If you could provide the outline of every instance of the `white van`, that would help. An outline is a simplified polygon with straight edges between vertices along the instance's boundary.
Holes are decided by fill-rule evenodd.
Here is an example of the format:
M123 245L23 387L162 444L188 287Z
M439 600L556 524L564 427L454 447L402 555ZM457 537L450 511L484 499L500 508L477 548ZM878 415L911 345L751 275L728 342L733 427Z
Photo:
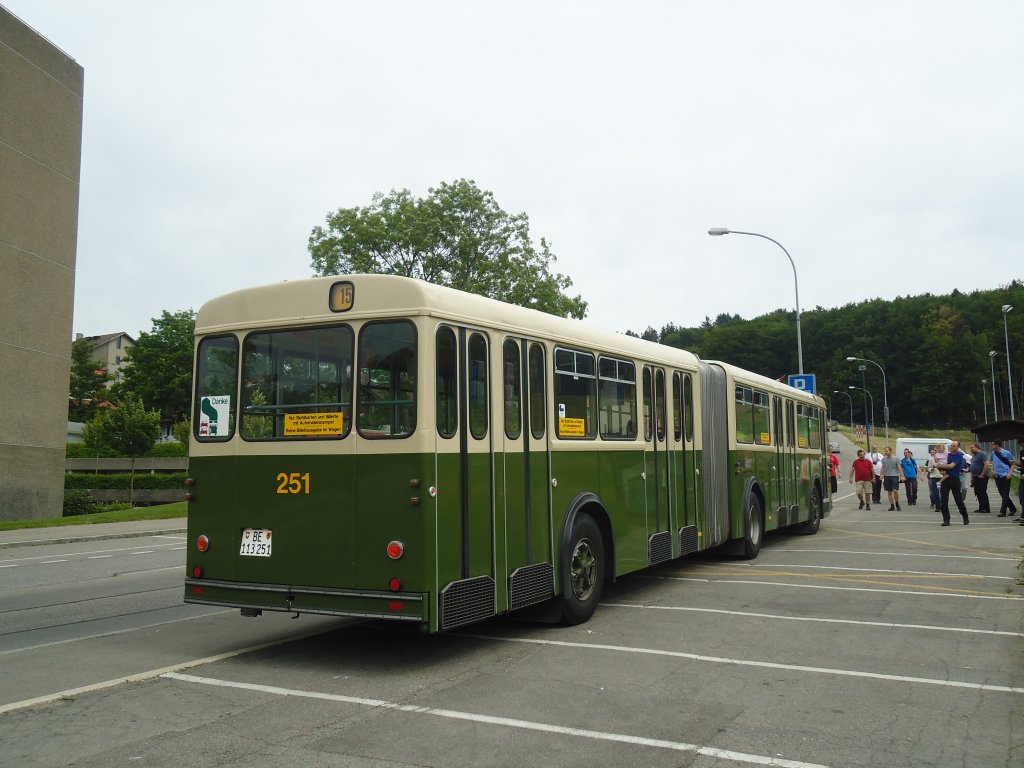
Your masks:
M919 467L923 467L930 456L930 449L935 446L942 446L942 451L947 451L952 440L947 438L897 438L895 452L896 457L902 459L904 450L909 448L912 452L913 458Z

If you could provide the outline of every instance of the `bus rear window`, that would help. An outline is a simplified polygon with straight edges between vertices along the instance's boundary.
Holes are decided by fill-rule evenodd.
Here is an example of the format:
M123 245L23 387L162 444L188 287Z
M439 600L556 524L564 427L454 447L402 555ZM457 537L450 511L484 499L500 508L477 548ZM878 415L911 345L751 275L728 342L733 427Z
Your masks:
M195 407L193 418L195 437L202 441L215 441L231 439L235 429L238 362L238 340L233 336L203 338L197 352Z
M416 383L417 347L415 327L408 321L370 323L364 326L360 334L359 365L358 429L361 436L371 438L395 438L411 436L416 424Z
M344 437L351 429L353 334L348 326L252 333L246 336L243 353L243 370L241 435L248 440L334 439Z

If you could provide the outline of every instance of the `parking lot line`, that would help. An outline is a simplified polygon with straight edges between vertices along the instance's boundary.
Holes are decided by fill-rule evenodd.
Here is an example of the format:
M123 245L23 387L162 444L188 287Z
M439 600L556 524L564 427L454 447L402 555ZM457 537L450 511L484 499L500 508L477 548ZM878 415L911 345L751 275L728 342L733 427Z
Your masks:
M1018 694L1024 694L1024 687L1004 686L953 680L946 680L842 669L712 656L675 651L636 647L519 637L510 637L467 634L463 636L489 641L517 643L617 652L621 653L654 655L720 664L754 667L898 682Z
M625 603L610 603L602 602L601 607L690 612L708 613L788 621L869 626L893 629L907 629L940 631L973 634L1024 637L1024 633L1016 632L930 625L908 624L889 622L853 620L818 617L804 617L762 613L682 606L671 606Z
M738 762L782 768L827 768L818 764L770 756L750 754L687 743L616 733L568 727L546 723L410 704L401 704L382 700L232 681L167 672L163 677L183 682L253 691L281 696L322 700L459 720L631 745L691 753Z

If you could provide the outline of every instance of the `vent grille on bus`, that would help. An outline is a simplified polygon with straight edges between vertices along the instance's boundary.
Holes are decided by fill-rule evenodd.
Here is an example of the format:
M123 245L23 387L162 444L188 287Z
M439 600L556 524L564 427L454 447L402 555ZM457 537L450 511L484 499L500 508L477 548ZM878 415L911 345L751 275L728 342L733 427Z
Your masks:
M679 529L680 551L680 556L682 556L698 551L698 535L696 526L687 526Z
M440 597L440 621L442 631L485 619L495 615L494 582L488 575L449 583L442 591Z
M670 531L655 533L649 539L649 560L650 564L654 564L666 561L672 558L672 543Z
M554 596L553 579L553 569L550 563L539 563L517 569L509 576L510 610L516 610L545 600Z

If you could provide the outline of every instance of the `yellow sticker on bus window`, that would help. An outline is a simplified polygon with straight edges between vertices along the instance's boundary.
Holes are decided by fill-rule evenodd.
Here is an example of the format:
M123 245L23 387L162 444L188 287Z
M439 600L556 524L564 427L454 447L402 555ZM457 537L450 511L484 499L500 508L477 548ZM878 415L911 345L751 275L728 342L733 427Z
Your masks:
M327 412L325 413L310 413L284 414L284 436L329 436L343 434L343 412Z
M801 436L799 439L799 447L804 448L806 448L808 444L807 445L807 440L805 437Z
M559 435L563 437L586 437L585 420L580 418L569 418L561 417L559 420Z
M770 436L769 432L764 431L760 433L759 444L764 445L768 445L770 442Z

